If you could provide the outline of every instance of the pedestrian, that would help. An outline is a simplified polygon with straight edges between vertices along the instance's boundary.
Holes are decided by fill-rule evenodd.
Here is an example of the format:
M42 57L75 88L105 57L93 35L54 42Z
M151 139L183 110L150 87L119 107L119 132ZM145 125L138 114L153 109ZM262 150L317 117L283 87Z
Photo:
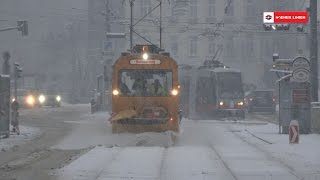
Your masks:
M153 96L166 96L167 94L166 90L163 88L159 80L157 79L155 79L154 83L150 84L152 85L148 87L149 91L152 97Z
M0 116L5 116L5 112L3 107L1 106L1 102L0 105Z
M19 107L19 102L18 104L17 100L14 100L11 104L12 113L12 117L11 124L13 128L12 131L17 133L18 135L20 134L19 125L19 111L18 113Z
M4 60L2 68L3 68L2 70L2 74L9 75L10 75L10 61L9 63L10 57L11 57L9 52L7 51L6 51L2 53L3 60Z
M96 106L96 103L94 98L92 98L91 101L91 114L95 113L96 109L95 111Z

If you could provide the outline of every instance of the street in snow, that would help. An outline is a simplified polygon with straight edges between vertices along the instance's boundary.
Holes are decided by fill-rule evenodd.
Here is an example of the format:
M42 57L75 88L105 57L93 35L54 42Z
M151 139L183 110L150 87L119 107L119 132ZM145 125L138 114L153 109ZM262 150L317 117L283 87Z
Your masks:
M101 145L95 147L91 150L60 170L55 170L52 174L60 179L146 179L188 179L192 180L213 179L261 179L265 180L274 179L274 180L281 179L316 179L320 178L319 174L320 166L320 157L314 149L320 148L319 135L305 135L301 136L301 144L289 145L288 135L282 135L278 134L277 125L255 121L244 122L203 120L192 121L184 119L182 123L182 132L172 146L166 147L160 147L155 144L148 144L148 140L153 141L158 137L151 138L155 135L150 133L148 138L145 138L145 146L136 146L137 135L132 134L112 135L109 128L101 129L99 137L98 132L84 132L84 123L79 123L78 128L83 130L70 135L69 138L75 141L66 143L64 140L58 147L63 148L77 147L85 147L80 139L86 142L88 147L93 145L88 139L100 139L102 142L93 142ZM86 122L94 124L104 123L99 115ZM111 139L121 139L118 144ZM85 139L80 136L81 132L85 134ZM121 144L126 141L128 144Z

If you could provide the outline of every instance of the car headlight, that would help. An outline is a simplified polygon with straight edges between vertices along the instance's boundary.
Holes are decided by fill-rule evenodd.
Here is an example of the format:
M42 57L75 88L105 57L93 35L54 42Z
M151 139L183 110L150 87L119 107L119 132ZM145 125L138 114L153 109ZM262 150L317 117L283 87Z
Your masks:
M223 100L222 102L221 100L219 103L220 106L223 106L224 104Z
M241 101L237 103L239 106L243 106L245 104Z
M38 99L41 104L45 102L46 99L44 95L40 95Z
M26 100L27 104L32 106L33 104L34 106L35 101L34 97L31 95L29 95Z
M59 103L61 101L61 97L59 96L57 96L56 99Z
M12 102L16 101L15 100L15 98L12 98Z

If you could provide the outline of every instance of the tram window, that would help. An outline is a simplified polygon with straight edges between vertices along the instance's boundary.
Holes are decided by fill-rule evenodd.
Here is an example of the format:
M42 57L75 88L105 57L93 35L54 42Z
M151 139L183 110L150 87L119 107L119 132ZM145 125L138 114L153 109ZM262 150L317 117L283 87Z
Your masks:
M221 97L230 97L228 98L235 97L239 97L243 96L243 93L241 75L238 73L219 73L218 76L217 75L219 85L218 86L218 90Z
M172 77L172 72L168 70L120 70L119 73L119 83L120 95L123 96L169 96L171 91L173 82Z
M212 104L216 102L216 96L215 85L212 80L211 78L205 77L201 77L203 78L199 78L197 82L197 97L198 103L203 104Z

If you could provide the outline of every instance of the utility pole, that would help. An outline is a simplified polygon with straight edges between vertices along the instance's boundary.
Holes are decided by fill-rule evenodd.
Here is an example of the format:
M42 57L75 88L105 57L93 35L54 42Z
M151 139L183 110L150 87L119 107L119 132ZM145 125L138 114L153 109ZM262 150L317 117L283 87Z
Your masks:
M311 25L310 32L311 37L310 52L311 72L311 90L312 100L313 102L317 102L318 100L318 51L317 32L317 0L310 0L310 27Z
M162 0L160 0L159 4L160 2L160 49L162 49Z
M109 13L110 15L109 10L109 0L106 0L105 3L106 12L105 15L106 31L106 33L109 33L110 31L110 22Z
M109 56L110 50L108 49L103 49L107 51L107 56L105 60L105 63L103 67L103 77L105 77L101 79L101 83L102 88L100 88L101 92L100 93L101 105L100 109L104 110L108 110L107 105L108 104L110 103L107 103L106 91L110 89L110 84L106 76L109 76L109 73L106 67L110 67L112 61L108 58L111 58L110 54ZM106 43L112 42L111 41L110 37L106 36L110 33L111 29L111 25L110 27L111 22L110 21L110 17L109 17L111 13L109 11L110 7L109 6L109 0L105 0L105 9L106 13L105 14L106 32L105 36L106 40ZM98 90L99 92L99 89Z
M130 21L130 51L132 51L133 45L133 38L132 40L133 36L133 12L134 0L130 0L130 14L131 12Z

